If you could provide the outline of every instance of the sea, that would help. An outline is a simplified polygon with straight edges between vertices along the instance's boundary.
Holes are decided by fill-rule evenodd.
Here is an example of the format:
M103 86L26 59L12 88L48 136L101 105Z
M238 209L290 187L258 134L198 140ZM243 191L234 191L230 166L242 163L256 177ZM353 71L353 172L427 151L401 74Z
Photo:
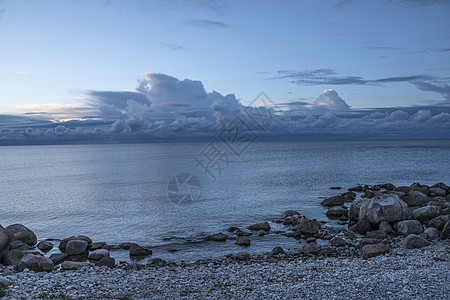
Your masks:
M320 205L322 199L344 192L348 188L361 184L392 183L396 185L409 185L413 183L432 184L440 181L450 184L450 140L366 140L356 141L241 142L241 144L216 142L208 143L165 143L74 145L18 146L0 146L0 224L4 226L20 223L34 231L39 240L52 239L56 247L48 254L57 252L58 240L73 235L85 235L96 241L116 245L125 242L134 242L153 250L153 256L168 260L192 262L199 259L214 258L243 251L258 254L270 251L277 245L289 251L297 251L304 242L289 238L275 232L289 229L276 221L282 218L284 211L292 209L308 217L336 224L325 216L326 209ZM225 243L204 240L209 235L226 231L227 227L236 226L244 230L248 225L268 220L272 227L271 233L265 236L251 235L251 247L243 248L234 244L236 240L228 239ZM127 250L113 249L112 256L119 260L130 260ZM341 191L329 189L336 186L343 187Z

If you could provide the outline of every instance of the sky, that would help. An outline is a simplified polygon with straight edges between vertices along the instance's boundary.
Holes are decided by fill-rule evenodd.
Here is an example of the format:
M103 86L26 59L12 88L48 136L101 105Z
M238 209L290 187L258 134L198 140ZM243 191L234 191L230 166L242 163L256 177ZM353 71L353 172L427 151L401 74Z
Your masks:
M224 130L254 135L263 140L423 138L450 138L450 0L320 0L284 1L248 0L0 0L0 145L115 142L204 141L219 138Z

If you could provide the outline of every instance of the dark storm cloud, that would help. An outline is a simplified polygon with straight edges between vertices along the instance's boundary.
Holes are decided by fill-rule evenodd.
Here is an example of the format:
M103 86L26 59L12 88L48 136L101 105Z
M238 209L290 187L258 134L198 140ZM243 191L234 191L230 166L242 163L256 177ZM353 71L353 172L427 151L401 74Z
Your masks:
M223 29L231 27L229 25L222 22L209 20L203 19L197 19L189 22L189 24L195 26L205 28L210 28L212 29L217 28L221 28Z

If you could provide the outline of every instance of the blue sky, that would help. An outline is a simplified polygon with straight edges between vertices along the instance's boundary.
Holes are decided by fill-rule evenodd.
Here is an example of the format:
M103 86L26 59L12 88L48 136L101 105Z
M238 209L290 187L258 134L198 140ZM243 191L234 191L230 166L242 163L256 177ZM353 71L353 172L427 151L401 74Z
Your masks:
M450 1L439 0L321 1L132 0L71 0L0 0L0 83L0 144L77 141L132 140L195 139L216 136L228 119L240 116L260 92L264 92L273 102L271 122L259 136L284 136L289 139L316 138L356 138L365 135L370 138L431 137L449 137L450 125L450 17Z

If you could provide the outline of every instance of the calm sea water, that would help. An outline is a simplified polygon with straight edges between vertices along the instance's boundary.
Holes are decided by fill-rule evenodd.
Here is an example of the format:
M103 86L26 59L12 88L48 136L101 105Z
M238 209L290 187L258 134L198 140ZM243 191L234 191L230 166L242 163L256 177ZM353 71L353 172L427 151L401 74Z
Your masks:
M430 184L440 181L450 183L450 172L448 161L450 150L450 140L391 140L387 141L338 141L253 143L238 156L223 144L194 143L190 144L139 144L0 147L0 223L4 226L15 223L24 224L34 231L39 239L52 238L60 239L72 235L84 234L95 240L118 244L122 242L136 242L152 248L155 256L167 259L192 261L196 259L234 253L243 250L232 241L224 243L204 242L203 238L207 235L225 231L230 226L245 227L256 222L278 219L286 209L294 209L311 218L326 220L325 209L320 206L320 200L336 193L328 188L334 186L350 187L359 184L373 184L391 182L397 185L410 184L415 181ZM300 247L298 242L275 233L264 237L253 236L251 246L245 250L254 253L269 251L278 244L293 249ZM190 174L199 181L189 181L190 185L180 186L180 192L174 190L174 176L181 173ZM284 229L282 225L273 224L274 229ZM119 251L115 255L120 258L124 254ZM178 250L175 254L167 250ZM172 191L168 198L168 189Z

